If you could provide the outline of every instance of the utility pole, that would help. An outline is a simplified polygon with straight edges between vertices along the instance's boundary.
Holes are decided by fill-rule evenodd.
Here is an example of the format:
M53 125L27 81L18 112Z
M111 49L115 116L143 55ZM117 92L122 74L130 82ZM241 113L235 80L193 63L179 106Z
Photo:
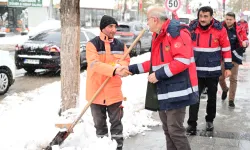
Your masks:
M223 0L223 17L225 17L225 1L227 0Z
M140 16L140 0L138 0L137 5L138 3L138 8L137 12L138 10L137 14L138 12L137 16L138 18L137 19L139 22Z
M122 15L122 20L125 21L125 15L127 8L127 0L124 0L124 2L123 7L124 7Z
M243 0L241 0L241 12L245 11L243 9Z
M188 9L189 5L189 0L186 0L186 14L188 14L188 11L189 7Z
M53 0L50 0L49 9L49 19L52 19L53 17Z

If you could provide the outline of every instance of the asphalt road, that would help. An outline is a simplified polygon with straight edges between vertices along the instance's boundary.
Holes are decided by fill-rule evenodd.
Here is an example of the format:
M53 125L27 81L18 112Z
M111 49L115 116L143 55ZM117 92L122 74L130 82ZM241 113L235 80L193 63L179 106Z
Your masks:
M18 69L20 70L16 70L15 77L16 75L15 82L9 89L8 92L4 95L0 95L0 102L7 96L15 93L24 92L30 91L41 87L46 84L61 80L60 79L60 72L56 73L51 71L45 70L39 69L41 70L36 70L36 72L31 74L27 73L24 69ZM14 52L12 51L10 51L10 53L14 60ZM82 68L82 71L84 71L84 68Z

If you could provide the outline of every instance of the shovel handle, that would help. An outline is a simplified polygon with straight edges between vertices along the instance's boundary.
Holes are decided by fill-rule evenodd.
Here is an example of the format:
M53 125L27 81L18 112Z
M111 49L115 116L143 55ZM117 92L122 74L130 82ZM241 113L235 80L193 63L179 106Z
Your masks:
M95 93L91 99L85 106L83 110L82 110L80 114L77 118L72 124L68 130L68 131L72 131L72 130L77 123L81 118L83 115L87 110L92 103L98 95L100 92L108 82L109 81L111 77L108 77L102 84L99 88ZM137 37L130 46L129 48L120 60L121 61L125 59L129 54L130 52L139 40L143 35L146 30L144 28Z

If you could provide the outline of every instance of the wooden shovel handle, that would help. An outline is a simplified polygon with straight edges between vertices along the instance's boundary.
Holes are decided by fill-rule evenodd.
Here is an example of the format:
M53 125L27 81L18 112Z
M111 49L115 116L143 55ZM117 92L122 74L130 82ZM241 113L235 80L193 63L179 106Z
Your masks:
M83 115L87 110L92 103L98 95L100 92L108 82L109 81L111 77L108 77L102 84L99 88L95 93L91 100L89 101L88 102L85 106L83 110L82 110L80 115L77 118L72 124L68 130L71 131L77 123L81 118ZM127 57L133 48L142 36L146 30L144 28L137 37L130 46L126 53L123 56L120 60L122 61L123 60Z

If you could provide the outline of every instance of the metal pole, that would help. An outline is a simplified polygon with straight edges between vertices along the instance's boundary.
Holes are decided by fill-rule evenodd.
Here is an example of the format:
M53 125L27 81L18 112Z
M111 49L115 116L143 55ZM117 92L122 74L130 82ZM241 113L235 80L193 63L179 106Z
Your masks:
M186 0L186 15L188 13L189 1L190 0Z
M139 21L140 17L140 0L138 0L138 13L137 18L138 16L137 20Z
M243 0L241 0L241 12L245 11L243 9Z
M225 17L225 1L227 0L223 0L223 17Z

